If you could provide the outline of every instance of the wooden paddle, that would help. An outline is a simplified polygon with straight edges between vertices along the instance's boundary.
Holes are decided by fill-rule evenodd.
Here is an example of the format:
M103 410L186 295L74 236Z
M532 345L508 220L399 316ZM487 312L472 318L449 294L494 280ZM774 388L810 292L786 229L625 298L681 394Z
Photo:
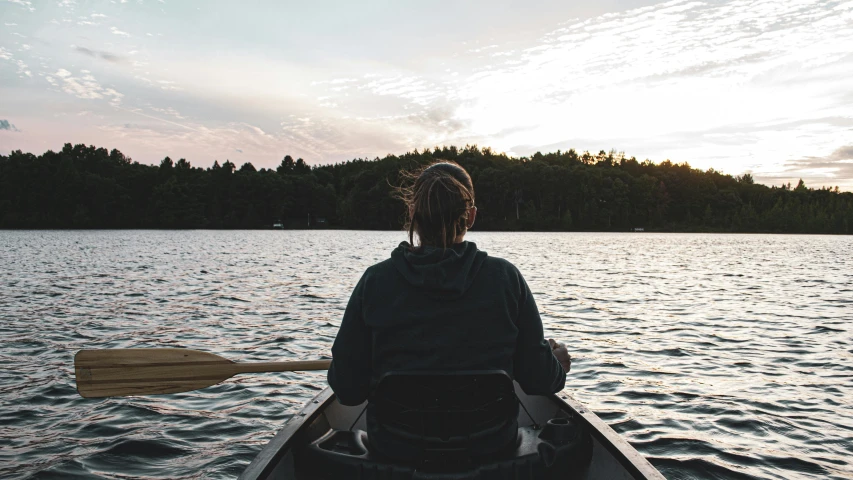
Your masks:
M236 363L215 354L188 349L168 348L142 348L130 349L80 350L75 357L75 372L78 393L83 397L90 398L136 395L167 394L195 390L214 385L240 373L324 370L329 368L331 360L248 363Z

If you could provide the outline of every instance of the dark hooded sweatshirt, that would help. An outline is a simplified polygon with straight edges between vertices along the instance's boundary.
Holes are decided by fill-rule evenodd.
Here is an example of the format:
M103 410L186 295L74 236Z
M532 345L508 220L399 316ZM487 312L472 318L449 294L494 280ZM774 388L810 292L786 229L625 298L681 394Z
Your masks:
M506 260L488 256L471 242L464 242L445 249L426 247L412 251L409 243L403 242L391 253L391 258L368 268L353 291L332 349L333 361L328 373L328 382L343 405L357 405L368 399L372 388L383 374L392 371L445 370L504 370L514 377L526 393L535 395L552 394L564 388L566 375L543 335L543 326L530 289L517 268ZM368 407L368 431L374 444L372 428L375 422Z

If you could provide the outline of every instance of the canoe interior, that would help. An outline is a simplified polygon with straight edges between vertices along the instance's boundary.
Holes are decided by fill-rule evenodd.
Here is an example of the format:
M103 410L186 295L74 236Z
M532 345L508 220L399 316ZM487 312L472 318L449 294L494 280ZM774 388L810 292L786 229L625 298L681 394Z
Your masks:
M587 424L592 435L593 451L590 467L583 478L589 480L665 479L662 475L643 457L621 437L595 415L565 393L558 396L530 396L525 394L516 383L514 388L525 409L520 407L518 420L520 428L528 428L536 424L543 424L554 418L572 416ZM254 460L240 478L246 480L286 479L291 480L321 480L298 474L294 469L293 450L297 442L310 442L328 433L330 429L343 430L367 430L363 413L367 403L352 407L344 406L337 402L333 393L327 388L311 401L301 412L290 419L285 426Z

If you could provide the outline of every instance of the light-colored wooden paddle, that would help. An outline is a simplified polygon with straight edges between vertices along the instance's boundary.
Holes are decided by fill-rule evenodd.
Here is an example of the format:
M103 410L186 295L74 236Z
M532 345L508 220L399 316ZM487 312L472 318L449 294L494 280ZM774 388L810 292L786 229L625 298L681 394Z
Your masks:
M195 350L172 348L142 348L130 349L80 350L75 357L75 372L78 393L85 398L176 393L199 389L214 385L240 373L324 370L329 368L331 360L248 363L237 363L214 354Z

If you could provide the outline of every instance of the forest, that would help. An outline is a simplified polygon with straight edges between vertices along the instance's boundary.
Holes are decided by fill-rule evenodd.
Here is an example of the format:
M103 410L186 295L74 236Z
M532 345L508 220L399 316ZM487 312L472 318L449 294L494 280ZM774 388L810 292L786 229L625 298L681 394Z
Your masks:
M684 163L639 161L616 152L582 153L571 150L514 158L475 146L435 148L372 159L356 159L342 163L314 166L286 155L276 169L257 169L250 163L215 162L211 168L197 168L184 159L164 158L159 165L141 164L115 150L67 143L60 152L48 151L38 156L18 150L0 158L0 229L127 229L263 229L278 224L285 228L402 229L406 209L394 193L404 179L401 173L440 159L456 161L469 171L476 187L477 230L568 231L658 231L703 232L853 233L853 193L826 188L810 189L803 183L770 187L755 183L749 174L734 177L711 169L703 172Z

